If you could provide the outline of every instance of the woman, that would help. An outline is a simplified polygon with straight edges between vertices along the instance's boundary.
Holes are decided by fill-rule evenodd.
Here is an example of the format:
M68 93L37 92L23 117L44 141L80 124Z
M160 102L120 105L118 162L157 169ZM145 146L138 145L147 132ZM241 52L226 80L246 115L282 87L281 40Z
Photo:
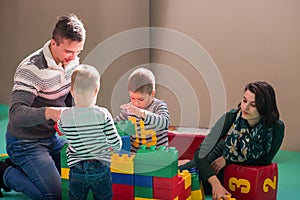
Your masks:
M279 114L276 102L275 93L273 87L268 83L263 81L251 82L245 87L243 97L237 109L233 109L223 115L212 128L204 141L195 153L193 160L179 167L180 170L195 167L199 168L199 175L204 184L205 194L212 193L212 199L215 200L222 198L226 200L229 198L225 195L231 194L222 186L223 173L224 167L231 163L238 163L246 165L269 165L278 151L282 142L284 133L284 123L279 120Z

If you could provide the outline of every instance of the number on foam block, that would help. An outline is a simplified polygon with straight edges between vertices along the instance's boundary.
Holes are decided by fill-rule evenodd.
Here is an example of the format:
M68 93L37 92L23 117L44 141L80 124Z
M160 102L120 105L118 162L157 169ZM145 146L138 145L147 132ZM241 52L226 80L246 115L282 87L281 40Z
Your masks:
M244 179L238 179L233 177L229 179L229 188L231 191L235 191L236 189L236 187L241 189L241 193L249 193L250 189L250 182L248 180Z
M276 183L277 179L275 175L274 177L274 178L273 182L270 178L265 179L265 180L263 184L263 190L264 192L268 192L269 191L269 187L271 187L274 191L276 188Z

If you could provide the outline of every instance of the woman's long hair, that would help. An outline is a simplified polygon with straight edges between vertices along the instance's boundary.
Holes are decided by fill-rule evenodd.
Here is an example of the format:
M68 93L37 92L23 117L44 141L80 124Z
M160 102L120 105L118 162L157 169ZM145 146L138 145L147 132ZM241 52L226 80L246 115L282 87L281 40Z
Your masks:
M272 86L268 83L264 81L257 81L255 82L250 83L245 87L244 91L245 93L248 89L251 93L255 94L255 101L256 107L259 113L262 117L262 119L266 125L270 125L280 117L277 106L275 92Z

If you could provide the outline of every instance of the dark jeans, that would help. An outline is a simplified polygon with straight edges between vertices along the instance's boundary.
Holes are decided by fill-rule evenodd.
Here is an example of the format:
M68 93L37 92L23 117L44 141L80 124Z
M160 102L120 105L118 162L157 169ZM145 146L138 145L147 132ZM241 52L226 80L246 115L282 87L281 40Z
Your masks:
M4 181L5 185L14 190L25 194L32 199L41 200L41 199L54 200L61 199L61 187L60 166L60 151L65 142L65 141L55 135L48 139L30 140L20 139L13 136L8 132L6 134L7 152L12 161L17 165L17 168L9 167L4 174Z
M110 168L105 164L99 161L83 161L70 168L69 181L69 196L70 200L86 200L90 190L92 191L94 200L112 200L112 182Z

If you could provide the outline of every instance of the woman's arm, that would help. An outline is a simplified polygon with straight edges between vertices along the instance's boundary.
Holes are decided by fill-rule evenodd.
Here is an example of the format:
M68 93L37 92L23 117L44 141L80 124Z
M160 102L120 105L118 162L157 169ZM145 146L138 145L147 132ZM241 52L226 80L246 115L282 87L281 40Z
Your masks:
M239 109L233 109L231 110L220 117L211 129L209 133L205 138L201 145L199 146L200 150L199 153L199 157L202 158L204 157L210 152L220 139L221 138L223 138L227 133L235 119Z
M212 199L215 200L220 200L222 197L224 200L228 200L228 195L231 195L222 185L218 178L214 175L215 176L211 176L208 180L208 181L212 187Z

